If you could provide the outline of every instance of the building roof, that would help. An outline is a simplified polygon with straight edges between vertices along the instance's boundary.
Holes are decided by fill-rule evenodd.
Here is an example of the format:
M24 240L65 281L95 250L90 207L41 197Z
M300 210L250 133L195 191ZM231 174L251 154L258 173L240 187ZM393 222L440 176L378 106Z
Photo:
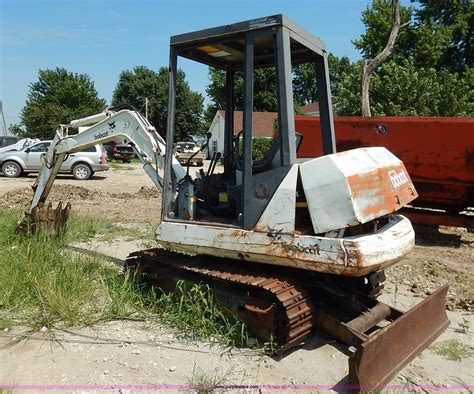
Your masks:
M301 110L302 114L307 115L319 115L319 104L318 102L314 102L305 105L301 107Z
M274 133L274 123L278 116L278 112L253 112L252 121L252 133L254 137L273 137ZM243 111L234 111L234 129L233 131L234 135L238 134L243 128ZM219 110L218 112L221 117L225 120L225 110Z

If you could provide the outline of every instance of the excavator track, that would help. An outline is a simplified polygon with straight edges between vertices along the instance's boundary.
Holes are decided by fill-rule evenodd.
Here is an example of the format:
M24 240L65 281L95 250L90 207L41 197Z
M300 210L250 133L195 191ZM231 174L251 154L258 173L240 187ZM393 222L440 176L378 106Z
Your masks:
M267 274L260 269L244 263L245 267L209 256L189 256L160 249L152 249L134 253L127 258L127 266L140 266L139 270L148 274L150 278L166 290L173 290L173 283L169 283L171 278L175 281L179 279L196 283L203 282L221 286L213 286L216 296L221 300L232 299L232 303L238 305L237 314L258 337L268 340L272 337L281 345L279 351L286 350L300 343L311 334L313 327L313 314L314 310L304 289L289 278L280 276L273 273Z
M449 324L445 309L445 300L448 286L444 286L407 312L402 312L373 298L382 289L385 278L382 272L372 274L362 281L356 281L324 275L316 276L287 271L283 272L276 267L264 267L254 264L203 255L191 256L160 249L152 249L132 253L127 259L127 266L145 274L165 291L173 292L179 279L189 283L207 283L223 307L244 321L250 333L255 337L267 340L273 338L281 347L276 351L284 351L304 341L316 326L355 349L350 351L348 381L355 391L378 388L387 383L409 362L443 332Z

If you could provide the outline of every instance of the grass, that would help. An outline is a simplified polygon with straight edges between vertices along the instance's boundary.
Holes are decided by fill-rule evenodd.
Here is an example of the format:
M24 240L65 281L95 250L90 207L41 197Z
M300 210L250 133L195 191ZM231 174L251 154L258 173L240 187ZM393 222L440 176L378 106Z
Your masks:
M216 300L211 290L207 284L199 284L189 287L182 280L177 283L175 294L162 294L159 300L158 307L160 314L162 320L176 327L189 332L200 338L212 338L225 345L232 346L246 346L248 342L248 332L245 324L223 308Z
M61 239L53 239L40 234L30 237L24 237L14 232L16 213L0 207L0 289L0 321L4 325L21 324L36 330L45 327L50 328L59 326L90 325L98 321L129 317L134 315L143 316L147 311L149 293L140 291L142 286L136 280L103 263L100 259L75 253L66 248L69 235ZM120 287L122 292L115 291Z
M463 318L461 322L458 322L458 327L460 328L455 330L455 331L460 332L464 334L468 334L470 330L470 323L468 319Z
M194 391L198 393L204 394L211 393L220 388L222 390L221 386L229 383L229 376L233 374L232 368L227 371L223 372L216 369L213 374L210 374L198 367L194 364L193 368L192 377L187 378L186 382L190 387Z
M0 299L0 328L10 328L16 325L26 326L33 332L45 327L49 329L89 325L117 319L149 320L160 320L201 338L214 338L223 344L234 346L245 345L248 337L245 325L224 312L215 300L211 290L205 285L198 285L188 288L180 281L175 296L166 294L147 284L132 272L119 270L106 264L101 258L75 253L67 247L71 240L82 240L102 234L115 234L115 224L104 221L85 220L78 217L73 218L64 237L53 239L42 234L26 237L15 232L15 225L19 214L15 211L0 207Z
M108 162L111 168L119 170L132 170L135 168L129 165L130 164L119 162L110 161Z
M448 360L455 361L461 361L466 358L470 358L474 357L474 351L472 347L464 344L460 341L456 339L450 339L441 342L433 346L432 348L435 352L437 354L443 357Z
M79 216L73 214L69 220L66 236L68 242L76 242L85 241L92 238L96 238L102 241L110 241L119 237L125 237L145 241L154 239L154 227L151 225L147 226L146 229L140 229L132 225L127 225L103 218L88 218Z

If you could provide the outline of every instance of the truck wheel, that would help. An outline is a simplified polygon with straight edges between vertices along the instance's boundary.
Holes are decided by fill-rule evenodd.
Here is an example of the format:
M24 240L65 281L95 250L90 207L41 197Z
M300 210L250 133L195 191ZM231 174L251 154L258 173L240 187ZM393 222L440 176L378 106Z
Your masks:
M79 163L74 166L72 170L72 173L75 179L80 180L86 180L90 178L92 174L92 172L90 168L87 164L81 163Z
M12 178L16 178L20 176L22 172L22 170L21 166L17 163L13 161L6 161L2 166L2 171L5 176L8 177Z

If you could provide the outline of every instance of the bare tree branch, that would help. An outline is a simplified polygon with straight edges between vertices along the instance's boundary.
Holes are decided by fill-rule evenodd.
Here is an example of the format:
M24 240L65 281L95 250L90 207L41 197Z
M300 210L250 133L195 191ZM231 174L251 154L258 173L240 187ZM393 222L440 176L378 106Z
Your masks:
M374 70L392 54L398 33L402 26L405 27L410 22L400 25L400 0L392 0L392 17L393 21L392 28L389 38L385 47L376 57L369 62L365 59L362 66L362 81L361 104L362 116L370 117L371 115L369 93L370 78Z

